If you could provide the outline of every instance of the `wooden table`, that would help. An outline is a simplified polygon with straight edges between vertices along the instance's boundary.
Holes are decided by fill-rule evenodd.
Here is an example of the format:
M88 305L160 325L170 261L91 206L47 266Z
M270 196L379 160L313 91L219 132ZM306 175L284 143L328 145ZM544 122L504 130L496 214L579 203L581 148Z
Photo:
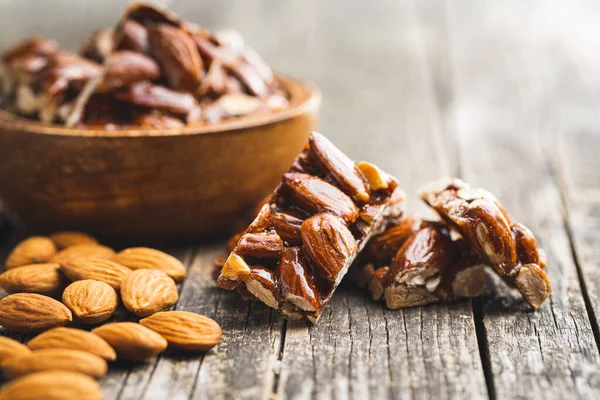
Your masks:
M495 192L516 219L531 227L546 251L553 294L537 313L527 311L520 297L498 285L482 299L389 312L365 294L349 285L338 291L316 326L285 321L263 304L243 302L236 294L218 290L209 276L212 258L222 249L222 243L169 249L187 264L189 271L177 308L207 314L224 326L223 343L202 357L189 357L168 353L145 364L117 364L101 382L107 399L266 399L273 398L316 399L451 398L463 399L502 398L600 398L599 312L600 308L600 56L599 2L521 1L268 1L214 1L173 2L172 8L186 18L212 28L235 27L279 71L315 81L324 94L320 129L353 158L371 160L398 177L409 196L409 211L430 214L413 193L420 185L444 175L454 175ZM3 47L27 34L45 33L73 46L83 32L114 20L123 2L61 1L6 1L0 20ZM3 224L4 254L24 233L25 227Z

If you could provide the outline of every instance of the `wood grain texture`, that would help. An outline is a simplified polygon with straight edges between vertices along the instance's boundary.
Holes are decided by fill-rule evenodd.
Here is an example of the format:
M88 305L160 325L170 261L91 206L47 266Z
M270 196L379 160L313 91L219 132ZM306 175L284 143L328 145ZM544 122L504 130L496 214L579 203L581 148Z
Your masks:
M535 18L538 11L533 5L524 6L516 21L509 6L497 2L480 9L480 3L473 2L465 9L453 5L449 13L452 61L455 85L456 101L452 111L458 135L461 166L463 177L474 185L484 187L495 193L514 218L530 227L548 254L548 273L553 289L552 296L537 313L526 312L518 295L488 302L484 308L483 323L490 359L495 398L592 398L600 390L598 350L586 309L565 226L560 192L551 169L551 161L540 148L552 127L552 104L547 101L545 91L554 88L553 75L540 76L547 60L541 57L551 44L546 42L540 43L525 35L528 29L553 29ZM572 61L567 53L553 59L557 66ZM547 13L558 11L550 8Z
M600 336L598 325L600 318L600 189L598 185L600 181L600 159L597 154L600 147L600 130L595 131L575 131L567 132L561 135L559 144L560 161L557 165L561 182L567 210L567 217L574 253L587 294L586 300L597 342L600 343Z
M338 292L316 326L308 328L301 323L289 323L286 335L278 393L281 398L398 398L404 396L419 398L487 398L487 392L477 344L473 315L469 301L449 306L432 306L392 312L382 310L383 305L372 302L363 290L347 288ZM444 123L432 81L433 61L426 54L444 50L442 40L425 40L426 28L419 22L416 5L406 2L369 4L357 1L346 2L349 11L363 16L353 31L336 39L335 57L329 57L327 52L322 55L324 59L313 62L313 71L325 75L314 78L336 88L335 108L324 115L323 130L354 158L374 161L385 170L397 176L409 199L408 208L413 212L430 213L416 197L415 190L429 180L453 173L458 168L447 147L453 145L451 136L442 138ZM317 38L325 36L325 30L340 23L344 15L334 13L330 4L323 4L318 12L322 19L315 28ZM351 46L358 39L366 54L352 59L355 49ZM344 70L342 74L326 74L332 70ZM383 65L373 62L384 57L386 61ZM328 98L324 96L324 112L328 106ZM345 85L349 78L351 73L353 85ZM369 25L374 20L378 21L377 26ZM368 75L359 71L374 71ZM312 376L305 371L313 369ZM352 119L343 117L351 113ZM394 151L382 151L385 147Z

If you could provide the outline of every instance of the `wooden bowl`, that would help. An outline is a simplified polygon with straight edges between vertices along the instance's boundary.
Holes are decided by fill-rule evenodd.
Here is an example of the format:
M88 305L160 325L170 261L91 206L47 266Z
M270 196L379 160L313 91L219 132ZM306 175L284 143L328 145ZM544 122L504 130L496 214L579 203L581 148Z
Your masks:
M233 221L274 189L281 176L304 146L314 126L320 102L320 93L311 85L279 76L280 86L290 94L290 108L267 115L233 120L217 124L166 130L119 130L111 132L89 129L77 129L45 125L0 111L0 197L8 208L16 213L25 221L43 230L79 229L113 240L133 242L147 242L218 237L231 231Z

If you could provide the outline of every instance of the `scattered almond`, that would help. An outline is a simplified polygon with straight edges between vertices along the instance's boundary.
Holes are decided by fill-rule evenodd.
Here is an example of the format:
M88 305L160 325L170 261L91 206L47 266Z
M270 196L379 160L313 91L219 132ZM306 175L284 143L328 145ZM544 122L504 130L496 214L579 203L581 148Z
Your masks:
M149 316L155 313L169 308L177 302L179 296L175 281L164 272L158 270L146 269L140 269L132 272L123 280L120 291L122 300L125 307L130 311L141 317Z
M18 332L32 332L43 331L52 328L65 325L72 321L72 315L70 310L61 303L49 297L37 294L27 293L18 293L9 295L0 300L0 325L9 331Z
M56 232L50 235L50 239L55 243L56 247L60 250L76 245L83 245L98 244L98 240L86 233L75 231L62 231L60 232Z
M86 259L90 258L101 259L109 259L114 256L115 252L109 247L97 244L78 244L66 248L58 252L51 260L51 262L62 264L67 261L78 259Z
M118 304L118 297L115 289L108 284L97 280L86 279L74 282L65 289L62 296L63 303L70 309L77 319L86 324L95 324L103 322L112 316L116 309Z
M220 342L222 335L222 329L215 321L210 318L190 312L182 311L167 311L157 313L140 321L140 324L157 332L163 336L172 347L188 351L197 351L202 352L210 350Z
M47 371L31 374L18 379L4 386L0 392L0 400L57 400L72 399L101 400L103 397L102 391L99 385L95 380L88 376L80 373L56 370L58 371Z
M116 262L104 259L95 258L83 259L77 259L61 262L61 271L72 281L91 279L107 283L116 290L120 288L122 280L131 273L130 269ZM65 251L75 248L71 247Z
M130 322L115 323L107 324L93 330L92 332L103 338L107 342L111 345L116 352L118 357L124 359L142 361L153 357L167 348L167 340L159 334L139 324Z
M37 293L51 296L57 294L64 287L66 280L59 269L61 265L54 263L43 263L39 264L32 264L13 268L0 275L0 285L7 293Z
M7 269L35 263L43 263L49 261L56 253L56 248L53 242L49 238L40 236L32 236L19 243L11 252L8 256L5 263Z
M177 282L182 281L186 276L186 269L182 262L170 255L159 250L142 247L136 247L123 250L114 256L113 260L133 270L142 269L151 269L160 270L166 273Z
M63 349L78 350L90 353L109 361L114 361L116 358L116 354L113 348L107 342L97 335L83 330L71 328L60 327L52 329L41 334L28 342L28 348L35 351L49 349Z
M105 360L93 354L81 350L63 349L43 349L18 357L9 359L1 364L6 375L13 378L37 372L52 370L60 370L78 372L96 378L101 378L106 374L108 366Z
M4 336L0 336L0 365L6 360L24 355L31 353L30 352L29 348L13 339Z

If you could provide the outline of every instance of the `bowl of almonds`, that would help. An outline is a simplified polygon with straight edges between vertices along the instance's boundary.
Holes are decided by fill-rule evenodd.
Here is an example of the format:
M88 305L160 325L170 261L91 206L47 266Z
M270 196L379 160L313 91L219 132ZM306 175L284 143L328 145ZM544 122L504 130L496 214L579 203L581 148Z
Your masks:
M64 50L54 40L38 37L28 39L6 50L0 64L0 180L0 199L26 221L44 229L82 229L101 235L136 240L210 237L229 232L232 221L270 192L304 145L314 125L321 95L312 85L273 73L267 64L233 31L213 33L181 19L167 10L143 3L135 3L127 7L116 25L92 34L77 53Z

